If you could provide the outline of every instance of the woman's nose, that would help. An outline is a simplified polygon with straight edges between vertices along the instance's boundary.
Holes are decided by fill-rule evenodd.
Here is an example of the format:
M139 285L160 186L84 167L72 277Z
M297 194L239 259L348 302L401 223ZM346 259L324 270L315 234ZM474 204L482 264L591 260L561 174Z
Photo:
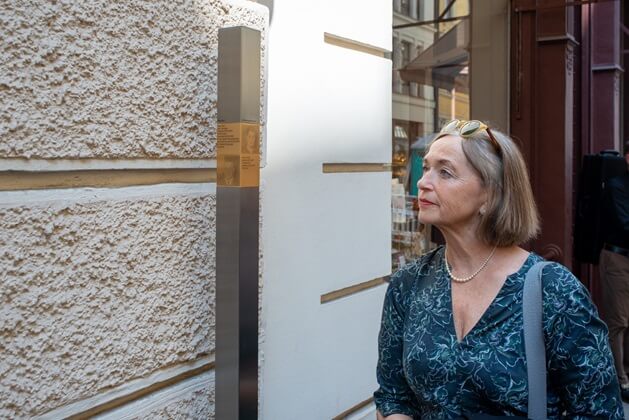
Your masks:
M417 183L418 190L425 190L429 188L428 186L429 184L427 180L426 174L423 174L422 176Z

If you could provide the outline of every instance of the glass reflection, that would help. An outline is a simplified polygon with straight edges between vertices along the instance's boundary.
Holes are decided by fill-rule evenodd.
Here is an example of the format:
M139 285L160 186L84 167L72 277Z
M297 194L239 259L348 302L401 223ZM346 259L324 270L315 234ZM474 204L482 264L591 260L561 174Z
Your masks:
M393 64L392 87L393 96L392 147L392 257L393 271L435 246L431 241L431 230L429 226L422 226L417 223L417 182L422 174L422 161L426 146L440 126L451 119L470 119L469 76L470 0L393 0Z

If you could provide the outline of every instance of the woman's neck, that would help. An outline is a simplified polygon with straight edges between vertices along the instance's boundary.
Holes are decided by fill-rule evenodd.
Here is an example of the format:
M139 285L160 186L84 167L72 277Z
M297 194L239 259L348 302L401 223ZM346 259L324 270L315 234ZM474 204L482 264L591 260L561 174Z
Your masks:
M491 253L495 246L487 244L479 239L477 233L469 230L462 230L452 231L444 228L442 232L446 242L446 247L447 259L450 267L454 267L455 271L460 274L469 273L475 271L478 267Z
M446 241L446 255L448 264L455 275L462 277L467 276L475 272L492 253L494 246L485 243L479 239L477 232L468 232L459 230L453 231L442 229L442 233ZM529 253L523 249L516 245L504 247L498 247L491 258L490 265L499 271L504 271L507 275L517 271L527 258Z

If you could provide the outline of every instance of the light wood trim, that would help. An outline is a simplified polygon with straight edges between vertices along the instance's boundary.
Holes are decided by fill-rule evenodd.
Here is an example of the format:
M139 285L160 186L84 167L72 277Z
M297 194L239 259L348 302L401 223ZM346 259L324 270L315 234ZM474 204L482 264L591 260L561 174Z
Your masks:
M193 168L191 169L146 169L116 170L88 170L66 171L8 171L0 172L0 191L69 188L96 187L120 187L159 184L166 183L197 183L216 182L216 168Z
M99 170L162 169L189 169L216 168L216 159L207 158L191 159L175 158L171 159L167 158L151 159L135 158L123 159L79 158L75 159L57 158L5 158L0 158L0 172L5 171L65 171L88 170Z
M324 42L333 45L343 48L349 49L383 58L390 58L391 52L383 48L364 43L354 40L325 32L324 33Z
M361 409L374 402L374 399L375 398L371 397L357 404L346 410L340 414L332 418L332 420L343 420L348 416Z
M328 303L357 293L366 290L379 286L388 282L391 276L384 276L368 281L357 284L337 290L321 295L320 302L321 300L321 304Z
M322 163L322 169L323 173L349 173L372 172L390 172L392 169L392 165L389 163Z

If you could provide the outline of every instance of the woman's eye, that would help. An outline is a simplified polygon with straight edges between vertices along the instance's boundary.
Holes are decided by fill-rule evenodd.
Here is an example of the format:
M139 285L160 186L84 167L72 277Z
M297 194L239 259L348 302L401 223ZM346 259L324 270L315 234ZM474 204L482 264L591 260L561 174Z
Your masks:
M448 171L444 169L441 169L439 172L441 176L445 178L449 178L452 177L452 174Z

